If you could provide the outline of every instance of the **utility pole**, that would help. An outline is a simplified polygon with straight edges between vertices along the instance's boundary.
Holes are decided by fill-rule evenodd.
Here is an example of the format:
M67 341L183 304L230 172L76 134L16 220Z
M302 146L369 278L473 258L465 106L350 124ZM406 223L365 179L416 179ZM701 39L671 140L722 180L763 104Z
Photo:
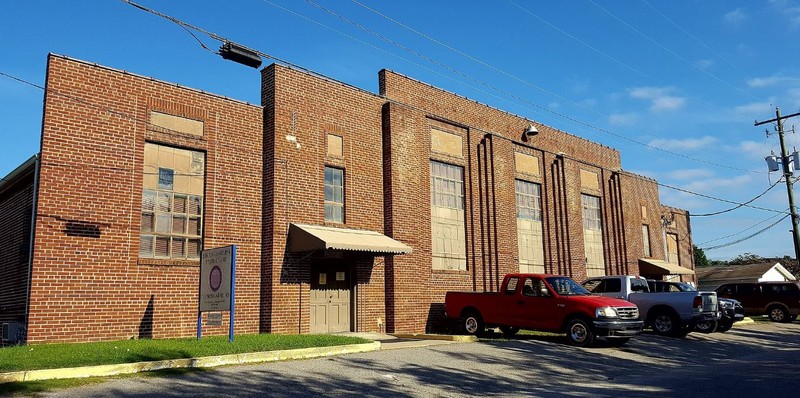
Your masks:
M792 174L790 167L790 158L787 154L784 137L783 120L800 115L800 112L788 115L782 116L779 107L776 107L776 118L754 123L754 127L769 123L777 122L777 127L781 149L781 162L784 176L787 188L789 203L792 225L793 226L792 233L796 260L800 262L800 231L798 227L799 222L794 201Z

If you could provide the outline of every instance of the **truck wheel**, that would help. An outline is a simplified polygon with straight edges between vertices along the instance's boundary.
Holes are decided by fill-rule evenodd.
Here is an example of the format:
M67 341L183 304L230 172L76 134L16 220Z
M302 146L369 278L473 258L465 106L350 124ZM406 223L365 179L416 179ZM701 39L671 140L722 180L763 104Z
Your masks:
M723 333L731 329L733 325L733 322L720 322L718 325L716 332Z
M586 347L592 345L595 338L594 333L588 322L579 318L577 318L570 321L567 328L566 335L569 342L572 345L580 347Z
M716 320L705 320L697 323L695 330L702 333L712 333L718 329L719 325Z
M773 306L768 309L768 316L772 322L789 322L789 315L786 310L781 307L777 306Z
M484 324L482 319L480 315L477 311L466 311L461 318L461 325L464 332L469 335L480 336L484 331Z
M504 337L508 338L512 338L520 330L518 327L500 326L500 329L503 334Z
M654 316L652 322L652 326L653 330L656 334L663 335L672 335L680 330L680 323L678 317L674 314L668 311L661 311Z

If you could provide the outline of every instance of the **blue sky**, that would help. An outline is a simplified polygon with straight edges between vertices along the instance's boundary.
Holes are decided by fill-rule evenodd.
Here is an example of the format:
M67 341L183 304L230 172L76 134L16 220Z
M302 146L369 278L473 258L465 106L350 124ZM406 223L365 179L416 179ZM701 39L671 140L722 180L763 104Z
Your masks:
M234 41L355 86L377 92L377 72L384 67L444 89L620 150L624 169L693 193L660 187L662 203L703 215L736 206L696 194L742 203L767 190L781 176L768 172L763 157L780 150L772 126L753 127L753 121L774 118L776 105L786 114L800 112L800 1L736 1L574 0L558 2L512 0L482 1L336 1L314 0L167 1L139 0L142 4ZM116 0L58 1L9 1L0 17L0 72L37 84L44 84L47 53L52 52L258 104L261 98L258 71L224 60L201 47L187 31L173 23ZM43 91L0 75L0 176L4 176L39 150ZM753 234L784 217L776 212L744 207L718 216L692 218L693 240L700 248L730 243ZM788 218L753 238L706 252L709 258L727 259L746 252L767 256L794 255ZM786 186L782 182L750 205L782 212L788 208ZM214 51L220 43L195 31L199 39ZM791 152L800 140L791 132L785 136ZM787 130L800 122L800 117L786 121Z

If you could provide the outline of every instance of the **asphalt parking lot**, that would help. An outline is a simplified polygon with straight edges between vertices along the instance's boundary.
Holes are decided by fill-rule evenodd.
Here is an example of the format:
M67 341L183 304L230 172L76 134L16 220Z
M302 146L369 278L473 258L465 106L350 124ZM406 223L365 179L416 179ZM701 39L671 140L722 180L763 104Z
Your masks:
M619 348L602 346L585 349L569 346L559 337L523 336L515 340L433 345L422 347L385 350L320 359L229 367L158 378L135 377L47 393L47 397L180 397L189 396L212 397L248 397L255 396L288 397L326 396L333 397L454 397L479 396L528 397L594 397L598 396L633 397L647 396L686 397L706 396L745 397L772 397L797 396L797 364L800 359L800 322L789 324L760 323L735 327L727 333L702 334L692 333L683 340L646 334Z

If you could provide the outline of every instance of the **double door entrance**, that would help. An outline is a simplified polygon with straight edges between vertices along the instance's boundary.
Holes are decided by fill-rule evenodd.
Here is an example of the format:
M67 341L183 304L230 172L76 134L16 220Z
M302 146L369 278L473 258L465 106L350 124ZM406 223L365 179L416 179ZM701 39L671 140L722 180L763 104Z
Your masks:
M327 333L346 332L351 330L351 323L352 313L351 294L352 288L350 267L342 262L331 263L326 261L311 265L310 333Z

